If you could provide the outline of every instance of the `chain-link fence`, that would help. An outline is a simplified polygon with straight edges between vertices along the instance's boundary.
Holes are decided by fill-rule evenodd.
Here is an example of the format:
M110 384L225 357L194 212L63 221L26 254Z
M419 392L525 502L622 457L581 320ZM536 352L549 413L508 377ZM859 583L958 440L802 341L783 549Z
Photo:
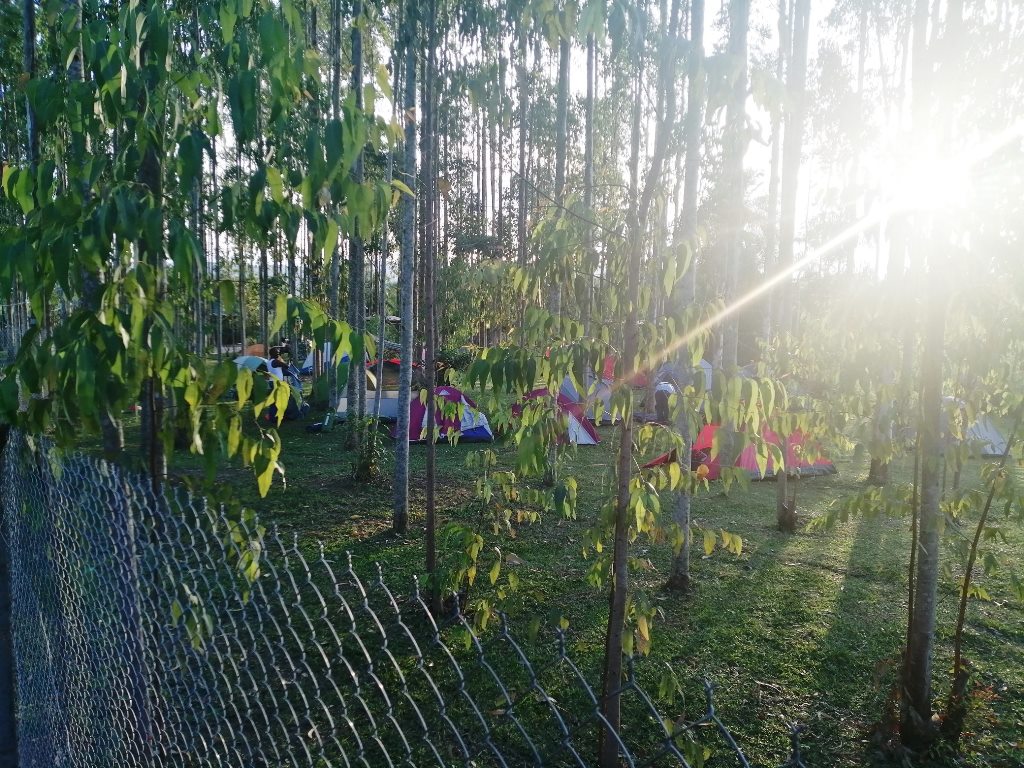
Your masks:
M449 766L594 765L602 722L593 669L574 659L564 634L516 635L506 622L477 635L457 610L443 620L434 620L418 590L392 591L380 570L359 576L348 559L262 529L254 517L230 515L181 490L152 491L147 480L82 455L59 456L44 444L12 434L3 455L4 531L10 564L20 766L55 766ZM641 664L630 664L622 686L622 724L617 736L623 766L680 765L712 764L750 765L714 709L710 686L699 702L661 713L644 687ZM803 766L794 732L789 766Z

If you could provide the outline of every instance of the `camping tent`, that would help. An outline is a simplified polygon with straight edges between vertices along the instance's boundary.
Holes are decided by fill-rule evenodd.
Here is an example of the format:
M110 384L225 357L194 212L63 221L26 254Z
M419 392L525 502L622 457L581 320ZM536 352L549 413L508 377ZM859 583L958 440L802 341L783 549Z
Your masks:
M968 442L980 446L980 455L987 458L1000 457L1006 452L1007 445L1006 440L987 415L982 415L967 429L966 438Z
M701 359L698 365L692 368L678 365L675 361L666 361L659 368L657 372L657 380L668 378L680 387L684 387L691 383L695 383L697 367L703 374L704 390L711 391L713 384L713 367L707 360Z
M311 349L304 361L300 370L302 374L307 376L313 374L315 349ZM332 347L330 341L324 344L323 353L323 359L329 361L331 357L331 353Z
M560 414L566 418L567 424L566 434L560 436L560 442L576 445L596 445L600 443L600 438L596 430L585 416L583 404L575 401L560 392L556 398L556 406ZM533 400L549 396L549 391L545 388L540 388L526 394L524 399Z
M819 446L798 430L789 436L786 459L787 474L794 475L799 471L801 477L835 474L837 470L832 461L823 455ZM693 445L693 453L704 453L706 457L703 462L708 468L708 480L715 480L721 475L720 455L710 459L715 433L719 430L719 425L708 424L704 426ZM751 443L741 451L735 462L734 467L745 469L754 480L773 478L775 475L774 463L770 455L764 476L760 472L757 461L757 447ZM765 427L760 434L765 441L776 446L781 446L783 440L773 431Z
M237 357L234 361L237 367L265 374L289 385L291 394L285 416L289 419L299 418L308 411L308 405L304 404L300 382L290 370L272 366L270 360L254 355L244 355ZM271 417L276 414L276 410L272 407L264 411Z
M585 412L586 418L592 421L598 421L597 412L599 405L601 412L600 423L612 423L612 413L611 404L612 390L611 381L604 379L598 379L592 372L588 372L587 378L584 384L585 392L579 392L569 376L565 376L558 395L570 403L585 405Z
M435 389L435 424L437 425L439 438L450 439L456 435L460 441L483 442L493 441L493 435L486 417L477 408L476 404L455 387L443 386ZM418 397L413 397L410 402L410 415L409 438L410 442L425 442L427 438L427 413L425 392L421 391ZM391 430L391 436L398 440L397 423Z
M981 414L975 420L964 432L964 438L972 450L978 449L982 458L992 458L1001 457L1006 450L1006 440L987 414ZM958 411L963 424L967 420L967 411L964 402L951 396L943 396L942 430L948 441L957 442L952 435L951 417Z

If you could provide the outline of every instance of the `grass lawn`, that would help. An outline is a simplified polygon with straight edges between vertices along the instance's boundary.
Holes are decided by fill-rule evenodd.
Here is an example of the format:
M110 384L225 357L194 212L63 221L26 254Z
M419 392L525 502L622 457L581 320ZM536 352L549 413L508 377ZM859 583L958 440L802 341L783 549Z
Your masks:
M686 599L660 590L670 557L668 546L637 539L632 552L654 566L636 576L634 583L662 607L665 619L655 624L652 653L642 668L653 676L669 662L686 689L690 715L700 714L700 682L705 676L717 684L716 706L755 764L778 765L788 754L786 722L801 722L810 766L858 766L884 763L871 735L895 683L906 618L906 590L909 537L907 520L859 519L830 530L785 535L774 530L774 482L723 495L716 485L694 502L695 522L739 534L745 542L741 557L718 551L707 558L695 547L693 570L697 591ZM250 471L225 467L221 476L265 520L312 549L321 541L330 553L350 552L362 573L379 561L392 588L401 589L423 570L424 446L412 447L412 519L407 536L391 534L392 463L389 457L378 480L362 485L351 480L352 458L344 448L344 431L308 435L302 422L282 426L287 484L276 482L266 499L259 499ZM581 490L576 521L550 517L519 529L515 539L486 536L488 543L516 555L521 588L505 607L524 638L530 617L568 618L572 655L596 674L602 654L607 597L586 584L587 561L581 556L585 532L596 518L614 455L615 429L603 426L601 446L577 449L565 469L579 478ZM995 600L970 606L965 653L976 667L978 692L968 720L964 756L937 759L935 765L1024 766L1024 609L1010 597L1009 572L1022 562L1024 537L1019 526L1006 528L1006 541L991 545L1005 568L977 578ZM441 520L471 522L475 470L466 469L465 457L479 445L438 445L438 496ZM863 487L867 460L839 457L839 475L801 480L798 500L803 522ZM957 583L947 575L940 584L934 687L941 698L948 692L952 631L958 599ZM501 461L511 466L512 447L496 445ZM482 567L474 596L490 589ZM972 462L964 476L976 479L978 464ZM908 466L896 466L894 475L907 475ZM685 706L677 700L668 715Z

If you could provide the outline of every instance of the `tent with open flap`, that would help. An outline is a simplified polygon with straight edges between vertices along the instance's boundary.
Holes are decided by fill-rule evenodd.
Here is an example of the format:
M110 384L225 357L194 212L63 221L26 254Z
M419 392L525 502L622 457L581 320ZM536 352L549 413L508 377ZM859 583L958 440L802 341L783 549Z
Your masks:
M802 477L816 476L836 473L835 465L823 452L817 442L810 439L797 429L788 438L786 455L786 471L790 476L798 474ZM708 468L707 478L711 481L721 476L720 454L711 458L716 432L720 429L719 425L709 424L704 426L693 444L693 451L704 454L703 464ZM758 465L757 446L750 443L739 454L733 466L746 470L752 479L756 480L774 478L776 471L771 454L769 454L766 469L763 475ZM781 448L782 440L772 429L764 428L760 434L764 441Z
M566 420L566 432L558 437L560 442L586 446L600 444L600 438L595 428L586 417L583 404L574 400L560 392L554 400L559 412ZM539 388L528 393L524 396L524 400L533 400L550 396L549 390L545 388ZM515 410L521 411L523 406L517 406Z
M1000 457L1006 452L1007 444L1006 439L994 424L989 416L985 414L978 417L968 429L965 436L968 443L978 446L981 457L988 458Z
M486 416L480 412L475 403L454 386L443 386L435 389L435 424L438 429L438 439L451 439L457 437L458 441L481 442L493 442L493 435ZM428 438L427 429L428 423L425 390L421 390L418 395L414 394L410 402L409 442L425 442ZM391 437L399 439L397 423L391 428Z

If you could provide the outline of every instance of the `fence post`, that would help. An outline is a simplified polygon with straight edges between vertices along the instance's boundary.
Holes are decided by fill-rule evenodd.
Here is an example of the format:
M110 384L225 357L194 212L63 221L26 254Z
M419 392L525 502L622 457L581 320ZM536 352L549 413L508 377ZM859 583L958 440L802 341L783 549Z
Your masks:
M15 512L8 509L3 511L3 527L0 531L0 768L15 768L18 764L16 718L15 671L12 636L11 613L10 558L7 531L7 516ZM10 434L10 426L0 424L0 480L4 477L7 444Z

